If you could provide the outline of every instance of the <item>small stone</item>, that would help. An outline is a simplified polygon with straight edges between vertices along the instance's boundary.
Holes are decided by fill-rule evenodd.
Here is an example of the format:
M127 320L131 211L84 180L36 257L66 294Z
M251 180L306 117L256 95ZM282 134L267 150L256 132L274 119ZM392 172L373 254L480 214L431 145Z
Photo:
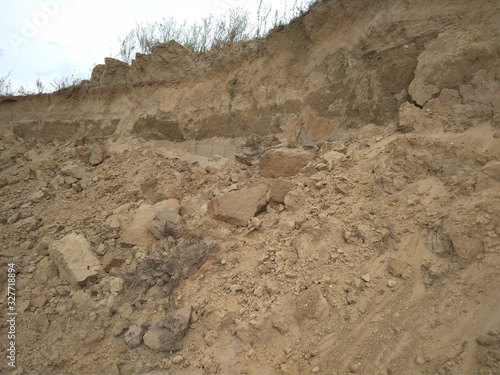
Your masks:
M318 368L320 367L316 366L312 369L312 373L318 373L320 369Z
M258 286L258 287L254 289L254 295L258 297L262 297L263 293L263 289L262 286Z
M426 363L426 361L424 357L420 355L415 359L415 363L419 365L422 365Z
M99 146L95 144L92 144L88 145L88 150L90 154L89 157L89 164L93 166L97 166L98 165L102 162L103 158L103 149Z
M184 361L184 357L180 355L177 355L172 358L172 363L177 364L179 364Z
M110 277L109 283L110 285L110 290L113 295L116 296L123 290L123 284L124 284L122 279L117 277Z
M370 274L366 274L361 277L363 281L368 282L371 280L371 276Z
M55 288L57 292L60 296L66 296L70 294L71 290L71 288L67 285L59 285L55 287Z
M104 244L100 244L95 251L97 255L102 256L106 254L107 249L105 245Z
M9 183L8 179L7 178L3 176L4 177L0 177L0 188L8 185Z
M256 217L252 217L250 220L251 224L253 228L258 229L260 228L262 224L260 219Z
M79 180L83 178L85 173L84 169L81 167L77 165L70 164L65 166L61 169L61 175L71 177L77 180Z
M137 325L132 325L127 331L124 336L125 341L129 347L134 348L135 348L141 345L143 338L143 331L141 327Z
M207 332L204 337L206 345L209 346L210 346L214 345L217 341L219 337L219 333L218 332L214 330L211 330Z
M44 296L41 296L31 299L30 303L30 307L39 308L40 308L46 305L47 301L47 298Z
M144 342L147 347L152 350L158 352L178 351L182 349L183 345L183 338L189 327L189 323L192 309L190 304L181 309L168 313L163 321L154 325L147 332L144 336Z
M124 323L113 328L112 333L114 337L118 337L119 336L128 328Z
M496 344L497 342L497 341L494 337L485 335L481 335L476 338L476 341L479 345L484 346L492 346Z
M407 278L409 278L408 269L408 265L405 263L397 259L394 259L389 263L388 268L388 272L394 276L399 277L403 277L404 274Z
M500 181L500 161L495 160L489 162L481 169L483 173L484 173L490 177L498 181Z
M351 373L355 373L359 372L360 368L361 368L361 364L357 363L358 364L352 364L350 367L350 371Z
M390 288L394 288L397 284L398 283L394 280L388 280L387 285Z
M108 272L114 267L119 267L123 264L125 260L121 258L117 257L110 253L108 253L103 257L102 262L102 267L104 271Z
M22 216L20 212L18 211L17 211L8 218L7 223L8 224L13 224L20 220Z

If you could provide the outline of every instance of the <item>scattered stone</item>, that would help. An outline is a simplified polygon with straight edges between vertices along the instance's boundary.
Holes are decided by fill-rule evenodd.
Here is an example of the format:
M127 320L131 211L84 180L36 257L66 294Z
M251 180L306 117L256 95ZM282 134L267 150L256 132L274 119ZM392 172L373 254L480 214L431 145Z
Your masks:
M7 178L8 177L3 176L1 177L0 178L0 188L1 188L8 185L9 183L9 182Z
M254 229L260 229L262 225L262 224L261 220L257 217L252 217L250 220L251 224Z
M422 356L420 355L416 357L415 362L416 364L420 365L424 365L426 363L426 359Z
M120 335L127 330L128 326L125 324L120 324L113 328L112 333L113 336L116 337L120 336Z
M394 288L397 284L398 283L394 280L388 280L387 285L390 288Z
M104 244L100 244L95 251L97 255L102 256L106 254L107 250L106 246Z
M161 211L162 209L166 209L170 211L171 212L178 214L180 210L180 203L178 199L172 198L170 199L155 203L154 207L157 211Z
M43 191L39 190L38 191L31 195L30 200L34 202L39 202L45 195Z
M7 220L7 224L13 224L19 221L22 217L21 213L20 211L16 211L15 213L10 216Z
M258 213L264 210L267 204L266 195L268 186L260 185L253 188L244 189L213 198L208 205L208 213L213 217L231 224L241 226L246 226L249 220Z
M359 363L355 363L357 364L352 364L349 369L351 373L357 373L359 372L361 368L361 364Z
M397 259L394 259L389 263L388 268L388 272L394 276L404 278L403 276L408 274L408 268L409 268L407 264Z
M183 230L182 219L180 215L165 208L163 208L156 214L152 222L148 223L147 227L152 234L158 239L162 239L166 237L171 236L176 239L181 238Z
M31 299L30 303L30 307L36 308L40 308L45 306L47 302L47 297L43 296L39 296L32 299Z
M70 177L75 179L78 180L82 179L84 176L85 172L83 168L77 165L71 164L64 166L61 170L61 174L64 176Z
M123 287L124 283L122 279L118 277L110 277L109 280L110 290L112 294L112 295L117 296L123 289Z
M323 155L323 159L327 161L330 170L332 170L339 165L342 161L345 155L339 152L335 151L331 150L333 151L328 151Z
M60 296L66 296L70 294L71 290L71 288L67 285L59 285L55 287L55 288L57 292Z
M476 338L476 341L479 345L484 346L492 346L496 344L497 342L496 338L492 336L485 335L481 335Z
M490 177L498 181L500 181L500 161L494 160L487 163L487 164L482 167L481 171Z
M316 366L312 369L312 373L318 373L320 369L318 366Z
M108 227L112 230L118 230L121 228L121 224L120 221L116 215L112 215L107 221L106 223Z
M102 147L96 144L89 144L87 147L89 154L89 164L93 166L96 166L100 164L103 160L103 155L104 153Z
M90 248L90 244L83 235L79 235L75 233L71 233L60 240L51 242L49 246L48 252L58 269L61 278L66 281L71 285L75 286L83 284L89 279L96 277L101 267L99 261Z
M368 282L371 280L371 276L370 274L366 274L361 277L363 281Z
M134 246L138 246L146 248L150 246L156 239L147 227L153 220L157 212L154 206L146 204L142 204L137 210L132 221L123 231L121 237L120 242L123 247L130 248Z
M13 226L16 230L23 231L26 233L29 233L34 231L41 227L43 225L43 221L41 218L37 218L34 216L30 216L30 217L17 221Z
M132 325L131 328L130 326L124 336L125 341L130 348L136 348L141 345L143 338L143 330L140 326L136 325Z
M277 179L272 182L269 192L269 196L268 199L271 205L274 206L285 203L285 196L289 193L291 189L291 185L286 181L281 179Z
M116 256L114 254L108 253L103 258L101 263L104 271L108 272L114 267L120 267L125 261L124 259Z
M313 325L322 323L330 315L328 303L322 294L320 288L314 284L306 290L300 293L297 299L295 310L295 315L300 326L305 329L309 328Z
M204 339L207 346L211 346L216 343L219 337L219 333L215 330L209 330L209 331L205 333Z
M292 149L288 148L281 148L268 151L262 155L260 162L260 172L261 176L274 178L279 177L289 177L297 175L303 168L307 166L310 161L315 158L316 154L315 152L308 151L296 148Z
M144 336L144 342L147 347L152 350L158 352L178 351L182 349L183 345L182 341L188 329L191 312L191 306L188 305L182 309L168 313L163 321L154 325L148 330Z
M177 355L172 358L172 363L177 364L179 364L184 361L184 357L180 355Z

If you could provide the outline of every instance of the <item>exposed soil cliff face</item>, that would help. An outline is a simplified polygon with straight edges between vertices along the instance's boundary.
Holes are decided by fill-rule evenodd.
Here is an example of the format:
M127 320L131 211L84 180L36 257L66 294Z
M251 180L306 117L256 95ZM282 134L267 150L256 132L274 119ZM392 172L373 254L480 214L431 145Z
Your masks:
M450 3L382 1L372 3L324 1L313 7L308 14L280 30L272 32L269 38L198 56L174 42L159 46L151 55L138 55L131 66L113 59L106 59L106 63L95 68L89 85L66 90L57 93L2 102L0 116L2 126L13 127L20 136L53 137L53 128L65 128L57 132L59 138L82 134L92 129L100 130L104 135L137 133L147 138L176 140L208 138L214 136L241 136L276 133L283 129L290 137L310 141L332 138L338 131L371 123L380 125L397 120L400 105L408 101L421 107L439 97L442 89L454 89L460 96L459 101L469 109L463 116L491 119L499 111L498 84L498 20L494 10L499 8L496 1L478 3L463 1Z
M47 95L4 99L0 104L0 266L16 263L17 370L0 361L0 372L18 374L309 374L500 374L500 149L500 64L499 47L500 3L496 1L405 1L321 1L306 15L261 41L196 56L174 42L160 46L151 56L139 56L132 66L110 59L94 70L90 84ZM1 299L0 308L7 312L7 300ZM4 320L2 332L10 327Z

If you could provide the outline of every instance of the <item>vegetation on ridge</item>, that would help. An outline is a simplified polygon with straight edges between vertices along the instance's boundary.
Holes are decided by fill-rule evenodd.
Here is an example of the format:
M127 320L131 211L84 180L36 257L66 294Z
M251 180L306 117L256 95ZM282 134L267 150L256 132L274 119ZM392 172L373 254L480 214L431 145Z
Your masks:
M244 42L265 37L271 29L284 26L300 16L306 13L317 0L294 0L292 6L288 6L288 0L284 0L283 11L275 10L273 14L271 5L262 0L258 0L258 8L255 21L251 19L250 14L242 8L230 9L227 14L216 17L210 15L193 24L179 23L172 18L165 18L160 22L150 22L137 24L120 42L118 57L123 61L130 64L137 53L150 54L157 45L163 43L174 40L196 53L201 53L231 45L235 43ZM10 78L10 72L4 76L0 78L0 96L31 95L57 91L66 88L79 85L85 80L74 73L70 76L55 79L46 86L38 77L33 88L25 86L13 87ZM234 98L234 90L230 95Z

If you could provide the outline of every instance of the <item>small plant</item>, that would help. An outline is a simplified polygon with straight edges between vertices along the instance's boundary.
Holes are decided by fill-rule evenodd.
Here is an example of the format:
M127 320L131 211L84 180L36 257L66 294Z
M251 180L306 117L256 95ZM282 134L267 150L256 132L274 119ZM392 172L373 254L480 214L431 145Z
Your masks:
M339 69L340 73L344 76L346 75L347 69L349 66L349 62L347 58L343 58L345 59L340 63Z
M232 78L234 79L229 80L228 84L229 86L229 96L232 101L235 97L235 88L238 82L238 79L236 78Z
M36 83L36 87L38 94L44 93L45 89L44 85L40 79L41 78L37 78Z
M123 40L120 39L119 58L130 64L135 53L151 54L154 48L159 44L174 40L196 53L202 53L210 50L219 49L237 43L246 42L250 40L265 37L271 27L283 27L291 20L306 13L316 0L295 0L292 9L288 8L287 1L285 0L283 13L275 9L274 14L274 21L268 22L274 8L262 0L258 0L257 9L257 16L255 21L251 20L249 13L240 8L232 9L225 15L218 17L210 15L195 23L188 25L186 21L179 24L172 18L164 19L160 22L138 24L127 34Z
M13 95L11 82L9 78L10 76L10 72L5 76L0 78L0 96L11 96Z
M58 79L54 79L51 85L53 87L54 91L62 90L62 89L80 85L82 83L83 79L79 77L74 73L70 76L62 77Z

